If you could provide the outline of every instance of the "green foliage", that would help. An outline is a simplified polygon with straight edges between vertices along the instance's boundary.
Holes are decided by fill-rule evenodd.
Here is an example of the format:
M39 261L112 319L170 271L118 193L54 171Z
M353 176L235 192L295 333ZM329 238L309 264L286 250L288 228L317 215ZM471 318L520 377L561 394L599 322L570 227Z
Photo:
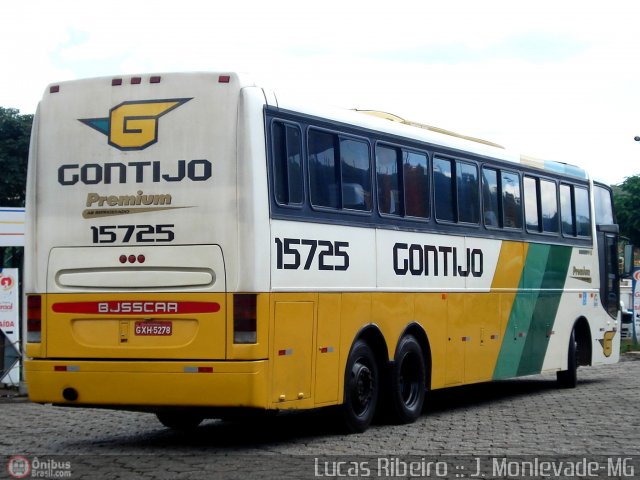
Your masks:
M21 115L17 109L6 108L0 107L0 206L20 207L25 205L26 176L28 153L31 128L33 120L33 115Z
M616 210L617 220L620 227L621 235L628 237L633 245L640 246L640 174L626 178L620 185L613 186L614 202Z

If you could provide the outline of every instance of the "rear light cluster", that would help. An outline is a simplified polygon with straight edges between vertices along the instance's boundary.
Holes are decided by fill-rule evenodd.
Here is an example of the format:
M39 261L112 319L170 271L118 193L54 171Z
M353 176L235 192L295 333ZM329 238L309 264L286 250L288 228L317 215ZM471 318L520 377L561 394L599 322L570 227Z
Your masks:
M122 78L113 78L111 82L111 86L121 86L124 82ZM137 76L132 78L131 76L130 83L134 85L138 85L142 83L142 77ZM161 82L161 76L150 76L149 79L149 83L153 84Z
M41 295L29 295L27 298L27 343L40 343L41 341L42 320Z
M139 76L135 76L130 78L129 82L133 85L139 85L143 83L143 78ZM230 83L231 79L231 75L221 75L217 78L219 83ZM125 83L123 78L114 78L110 81L112 86L121 86ZM161 76L156 75L149 77L149 84L157 84L161 82ZM51 85L49 89L49 93L60 93L60 85Z
M143 263L147 260L145 256L141 254L136 256L137 255L127 255L129 256L122 254L124 255L120 255L119 260L120 263L124 264L128 262L129 263Z
M234 321L233 332L233 342L237 344L253 344L257 343L257 294L235 294L233 302Z

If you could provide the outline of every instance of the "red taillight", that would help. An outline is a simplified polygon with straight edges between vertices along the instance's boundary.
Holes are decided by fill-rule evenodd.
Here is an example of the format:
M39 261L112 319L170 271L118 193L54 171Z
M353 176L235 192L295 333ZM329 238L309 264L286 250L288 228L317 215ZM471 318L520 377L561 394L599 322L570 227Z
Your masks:
M228 75L220 75L218 80L220 84L221 83L229 83L230 81L230 76Z
M42 315L41 310L41 295L29 295L27 298L27 343L37 343L41 342Z
M249 344L257 342L257 310L256 306L257 294L236 294L234 297L234 303L233 307L234 315L233 342L239 344Z

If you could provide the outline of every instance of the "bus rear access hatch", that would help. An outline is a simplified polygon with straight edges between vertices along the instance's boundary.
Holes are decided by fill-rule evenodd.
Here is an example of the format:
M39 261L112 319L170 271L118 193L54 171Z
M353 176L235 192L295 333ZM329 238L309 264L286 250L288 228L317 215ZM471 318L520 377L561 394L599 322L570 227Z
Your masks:
M60 358L195 359L224 359L226 340L225 272L222 251L218 245L195 245L186 246L55 248L50 251L47 279L47 292L43 327L47 356Z

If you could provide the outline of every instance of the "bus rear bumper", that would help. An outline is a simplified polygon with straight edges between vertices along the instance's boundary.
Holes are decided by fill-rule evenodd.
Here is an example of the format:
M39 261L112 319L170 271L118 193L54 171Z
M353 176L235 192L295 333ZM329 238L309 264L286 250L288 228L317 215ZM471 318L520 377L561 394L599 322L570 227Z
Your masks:
M124 409L128 408L152 410L156 407L233 407L268 408L267 395L267 360L249 361L220 361L214 362L202 361L180 362L134 361L107 361L39 360L25 361L25 371L29 397L32 402L76 406L91 406Z

